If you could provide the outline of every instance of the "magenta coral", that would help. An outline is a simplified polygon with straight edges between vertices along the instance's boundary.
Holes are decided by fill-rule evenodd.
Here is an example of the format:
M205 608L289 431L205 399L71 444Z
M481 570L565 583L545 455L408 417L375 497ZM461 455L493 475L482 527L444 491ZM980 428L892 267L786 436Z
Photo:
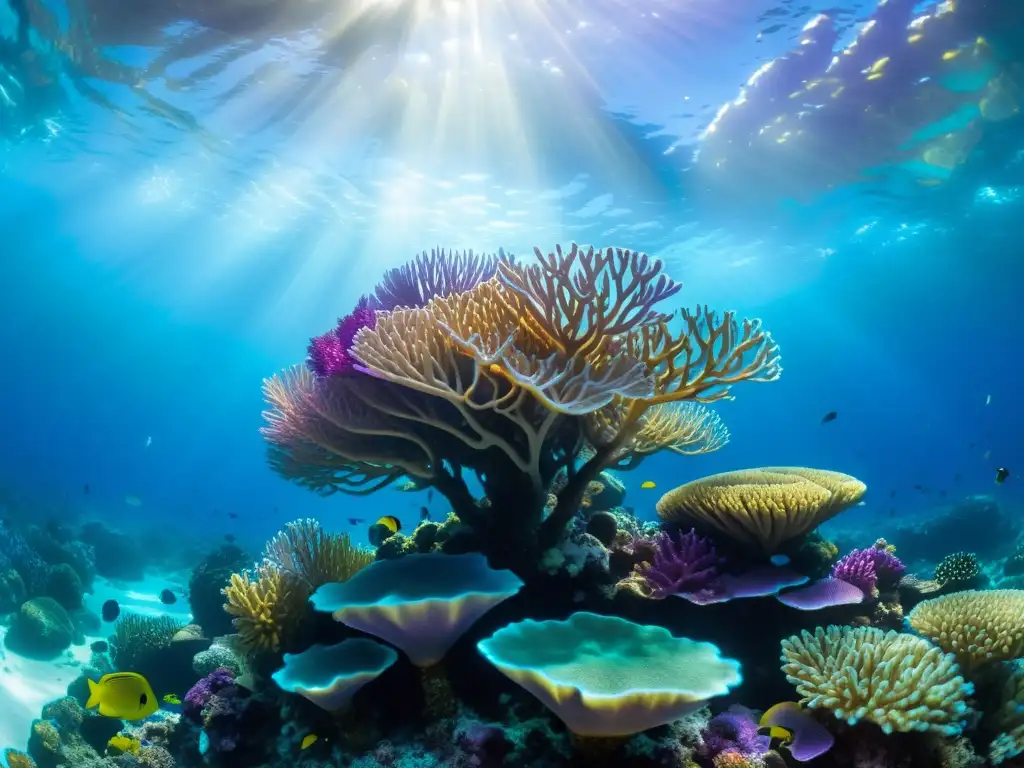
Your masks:
M352 312L339 320L336 328L322 335L311 339L308 349L307 366L320 377L352 372L357 369L358 361L350 352L356 334L364 327L374 328L376 320L375 312L370 308L368 297L362 297Z
M652 561L638 566L637 572L644 578L651 592L651 598L660 599L677 594L699 594L716 592L720 575L719 566L723 563L710 540L697 534L694 529L686 533L680 533L674 538L668 533L659 533L654 539L654 555Z
M878 582L892 583L905 572L905 566L897 557L885 548L872 547L865 549L855 549L838 561L833 567L832 578L840 580L857 587L867 596L877 595Z
M231 672L225 668L217 668L198 682L188 691L182 704L182 712L185 717L198 723L203 723L203 711L215 695L226 688L234 686L234 678Z

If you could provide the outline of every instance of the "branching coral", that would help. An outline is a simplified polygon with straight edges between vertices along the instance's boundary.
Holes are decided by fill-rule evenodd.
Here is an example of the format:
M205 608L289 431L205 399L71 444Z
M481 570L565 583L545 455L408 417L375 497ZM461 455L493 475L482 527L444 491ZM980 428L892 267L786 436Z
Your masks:
M722 446L728 434L716 415L694 403L728 398L731 386L742 381L773 381L781 373L776 345L756 320L739 322L728 312L720 321L708 310L683 313L680 331L657 306L680 288L662 273L662 264L644 254L621 249L581 249L575 246L546 255L535 248L535 264L437 253L391 275L377 295L384 309L355 333L349 351L357 364L334 373L297 369L264 383L270 463L280 474L318 492L368 493L407 477L438 490L477 539L477 545L502 560L529 559L558 543L600 470L615 463L627 467L655 450L702 453ZM474 500L463 471L482 479L488 505ZM551 485L560 472L568 473L565 485L556 491ZM592 447L581 465L577 459Z
M808 533L822 523L858 502L866 490L866 486L854 478L841 473L798 467L770 467L765 468L721 473L687 483L665 494L657 504L658 515L664 520L697 523L724 533L738 543L767 552L775 552L785 542Z
M390 311L400 307L411 308L422 307L435 297L443 297L464 292L494 276L501 261L509 261L513 258L500 249L498 254L476 254L472 251L458 253L453 251L445 252L442 248L420 253L408 264L387 271L376 289L372 304L374 309Z
M905 571L905 566L884 544L884 540L880 540L883 546L876 545L865 549L855 549L838 561L832 569L832 578L840 580L858 587L867 596L878 596L878 586L880 581L887 587L894 586Z
M234 617L233 623L238 633L240 647L247 652L279 651L289 629L294 627L300 607L307 597L307 593L297 590L281 570L265 563L258 568L254 579L248 573L232 574L230 584L223 590L227 600L225 610Z
M143 658L154 651L169 646L173 637L183 626L180 622L166 616L154 617L142 616L138 614L126 614L120 618L115 626L113 660L117 669L123 671L136 671L140 668Z
M782 641L783 671L802 697L801 703L808 707L830 710L839 718L852 724L865 720L875 723L885 732L930 731L951 735L961 733L968 710L967 699L974 689L961 677L954 657L920 637L868 627L855 628L830 626L816 628L813 634L806 631Z
M1024 655L1024 590L1005 590L965 591L942 596L922 602L911 611L908 618L910 625L915 631L939 645L945 651L955 654L961 666L969 672L983 665L1017 658Z
M316 519L308 518L293 521L271 539L266 546L264 557L267 563L301 582L311 591L326 583L346 581L358 571L374 560L374 551L353 544L348 534L328 534Z

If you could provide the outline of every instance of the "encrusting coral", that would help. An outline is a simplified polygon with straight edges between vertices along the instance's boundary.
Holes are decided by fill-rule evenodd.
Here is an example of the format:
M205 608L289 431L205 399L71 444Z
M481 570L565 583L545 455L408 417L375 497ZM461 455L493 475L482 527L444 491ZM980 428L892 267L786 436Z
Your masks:
M969 710L967 699L974 689L960 674L954 657L920 637L869 627L858 628L829 626L816 628L813 634L806 631L782 641L782 670L801 696L801 703L812 709L826 709L851 725L863 720L873 722L885 732L933 731L941 734L956 735L962 731Z
M668 492L657 503L657 513L664 521L697 524L723 534L739 544L768 553L775 553L786 542L807 534L819 525L860 501L867 489L862 482L842 473L799 467L769 467L721 473L692 481Z
M447 279L423 282L420 269L396 275L387 295L406 293L397 283L416 276L408 292L418 298L415 305L378 311L371 317L357 307L361 328L352 335L345 369L322 376L319 360L264 382L270 465L283 476L320 493L368 493L408 477L445 495L458 519L477 537L475 547L496 558L496 565L533 570L541 553L560 543L589 486L604 468L656 450L708 450L722 443L726 433L717 418L686 402L710 402L729 397L732 385L745 381L775 381L781 372L777 347L757 320L738 321L731 312L718 319L709 309L680 312L681 330L656 305L678 292L680 286L662 274L662 264L641 253L620 249L579 249L544 254L538 249L531 265L504 258L486 262L490 266L458 274L469 262L447 262ZM553 505L547 503L555 477L570 466L574 469ZM479 504L462 473L479 476L489 504ZM593 453L578 467L577 460L588 443Z
M947 652L955 654L961 667L969 673L981 666L1001 661L1008 661L1024 655L1024 590L973 590L954 593L927 600L917 605L908 616L909 624L916 632L929 639Z

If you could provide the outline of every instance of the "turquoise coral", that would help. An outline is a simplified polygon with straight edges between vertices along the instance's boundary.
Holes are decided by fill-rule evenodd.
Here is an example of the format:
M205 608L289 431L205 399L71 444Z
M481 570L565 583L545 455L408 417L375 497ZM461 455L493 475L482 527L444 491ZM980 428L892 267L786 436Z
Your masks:
M321 708L330 711L341 710L362 687L376 678L391 666L399 657L393 649L365 638L355 638L330 646L318 644L299 654L284 654L284 666L273 674L273 679L283 690L303 696Z
M700 708L708 699L725 694L742 681L739 662L722 657L714 644L674 636L664 628L637 624L623 619L579 611L564 621L523 621L511 624L478 644L481 654L501 672L530 692L548 707L577 735L606 737L627 736L674 721Z

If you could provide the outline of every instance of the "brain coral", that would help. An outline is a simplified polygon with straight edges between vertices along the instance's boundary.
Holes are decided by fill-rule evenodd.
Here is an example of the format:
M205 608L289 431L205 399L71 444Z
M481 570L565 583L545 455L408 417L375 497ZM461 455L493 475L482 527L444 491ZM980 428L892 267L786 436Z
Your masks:
M961 677L954 657L919 637L870 627L855 628L830 626L816 628L813 635L806 631L782 641L783 671L802 697L801 703L810 708L828 709L851 725L863 720L875 723L885 732L933 731L949 735L961 733L968 710L967 699L974 688Z
M637 624L620 618L578 611L564 621L523 621L506 626L477 645L482 655L508 677L537 697L577 735L610 737L631 735L678 719L702 706L710 698L725 694L741 682L739 662L721 657L715 645L674 636L664 628Z
M1024 655L1024 590L1003 589L978 591L974 590L953 593L922 602L910 612L908 619L913 629L939 646L945 651L955 654L960 665L968 671L991 662L1011 660Z
M822 523L860 501L867 487L851 476L836 472L798 467L769 467L721 473L689 482L665 494L657 503L657 512L663 520L684 523L693 523L719 531L739 543L766 552L774 552L785 542L808 533Z

